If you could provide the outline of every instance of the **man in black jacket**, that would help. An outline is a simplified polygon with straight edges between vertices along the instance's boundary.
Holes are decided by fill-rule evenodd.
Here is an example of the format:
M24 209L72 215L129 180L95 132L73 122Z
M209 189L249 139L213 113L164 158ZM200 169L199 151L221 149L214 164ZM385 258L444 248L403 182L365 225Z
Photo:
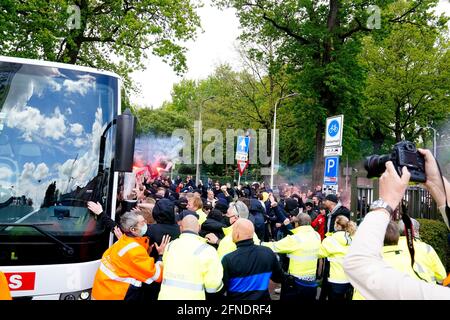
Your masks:
M283 272L273 251L266 247L254 244L253 240L254 228L253 224L248 219L238 219L233 226L232 238L238 249L226 255L221 259L224 271L223 279L224 287L227 293L227 298L233 300L270 300L270 295L268 290L270 279L275 282L281 283L283 279Z
M325 199L323 203L329 212L327 215L327 220L326 224L325 233L331 232L335 232L334 228L334 224L337 216L342 215L350 219L350 213L349 209L343 206L338 199L336 195L332 194L330 194L325 197Z

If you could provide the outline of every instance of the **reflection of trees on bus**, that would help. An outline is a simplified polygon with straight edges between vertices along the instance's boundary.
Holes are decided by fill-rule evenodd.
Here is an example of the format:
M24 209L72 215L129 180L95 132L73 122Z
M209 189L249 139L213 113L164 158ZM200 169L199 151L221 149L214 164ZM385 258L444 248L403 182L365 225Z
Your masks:
M41 208L45 208L47 207L54 206L56 202L57 198L56 197L56 181L55 181L49 185L46 191L45 195Z

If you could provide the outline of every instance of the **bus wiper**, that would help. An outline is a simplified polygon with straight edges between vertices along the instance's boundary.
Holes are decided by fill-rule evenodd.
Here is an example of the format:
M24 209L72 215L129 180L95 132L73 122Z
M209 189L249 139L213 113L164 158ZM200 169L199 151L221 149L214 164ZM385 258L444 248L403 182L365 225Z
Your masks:
M37 225L31 224L11 223L0 223L0 227L12 227L10 226L19 227L26 227L33 228L45 236L53 241L54 243L59 244L65 253L71 256L74 254L74 249L55 237L51 234L43 230L39 227Z

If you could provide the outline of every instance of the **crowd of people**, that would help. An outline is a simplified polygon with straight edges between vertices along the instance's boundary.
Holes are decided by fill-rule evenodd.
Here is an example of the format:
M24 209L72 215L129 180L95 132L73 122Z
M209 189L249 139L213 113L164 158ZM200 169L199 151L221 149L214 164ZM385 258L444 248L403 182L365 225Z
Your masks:
M147 178L143 175L136 177L136 184L131 193L118 199L118 206L114 221L98 202L88 202L88 208L107 232L113 232L117 240L104 253L94 280L91 298L96 300L270 300L277 293L280 300L296 301L368 299L450 299L450 279L434 248L420 240L419 223L413 219L396 222L394 209L398 207L408 185L410 175L405 166L400 176L390 160L380 180L380 200L373 203L369 212L358 227L351 219L352 215L335 194L324 194L320 186L306 192L293 185L283 185L275 192L261 183L246 185L221 184L217 181L196 185L190 176L183 183L179 177L173 182L167 177ZM427 180L424 185L433 196L447 225L449 218L450 183L441 175L434 157L429 151L420 149L425 158ZM0 272L0 299L11 299L4 275ZM405 223L411 221L414 239L406 238ZM415 252L411 254L411 241Z
M324 195L319 185L312 191L303 192L297 186L283 185L276 194L262 183L234 186L211 181L196 186L190 176L183 183L179 176L174 182L165 176L152 179L138 177L136 185L128 199L122 201L114 222L98 203L90 202L87 206L118 239L104 254L93 285L92 299L207 300L223 299L240 300L270 300L271 294L279 294L280 300L339 300L384 298L373 294L366 279L359 278L358 272L363 273L355 263L374 249L354 253L350 248L361 246L379 245L377 256L381 256L383 267L422 282L447 285L448 280L444 266L432 247L420 241L418 223L414 219L416 252L414 266L411 266L411 259L403 234L403 227L396 222L387 223L379 236L383 235L382 243L373 238L369 244L358 241L356 224L350 220L351 214L335 194ZM391 199L391 188L398 188L399 181L383 182L383 176L380 180L380 194L385 199ZM360 226L368 228L367 224L379 209L374 208ZM271 283L281 283L281 288L270 293ZM385 175L399 175L388 166ZM399 204L391 201L393 207Z

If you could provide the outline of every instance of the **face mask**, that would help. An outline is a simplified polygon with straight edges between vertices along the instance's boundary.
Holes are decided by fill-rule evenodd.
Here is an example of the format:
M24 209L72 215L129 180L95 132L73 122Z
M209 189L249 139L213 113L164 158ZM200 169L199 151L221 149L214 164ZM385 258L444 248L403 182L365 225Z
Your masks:
M231 226L230 217L224 216L223 219L224 222L227 227Z
M140 230L140 235L141 237L145 235L147 231L147 224L145 224Z

